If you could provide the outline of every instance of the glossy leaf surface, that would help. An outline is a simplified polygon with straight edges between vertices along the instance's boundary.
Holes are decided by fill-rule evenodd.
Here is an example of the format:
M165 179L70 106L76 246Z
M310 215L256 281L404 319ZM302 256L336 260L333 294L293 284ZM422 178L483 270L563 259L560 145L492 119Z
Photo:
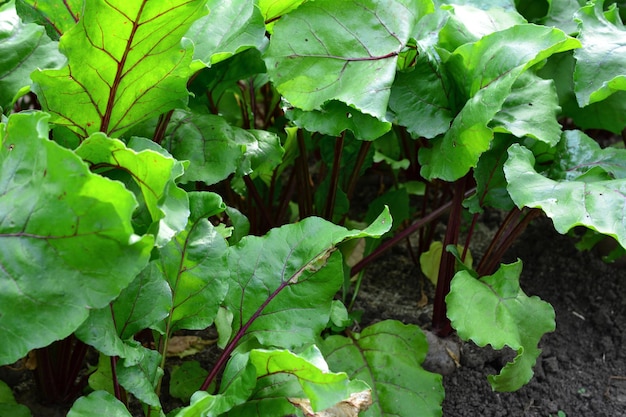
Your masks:
M193 22L207 12L202 0L187 1L181 0L164 3L144 0L132 2L117 0L112 2L98 1L89 4L78 24L67 31L60 41L59 48L68 57L68 65L61 69L35 72L32 77L36 84L34 88L43 107L53 115L51 121L67 127L84 138L99 130L111 137L118 137L134 124L165 112L175 107L185 107L187 100L186 82L189 76L192 51L189 41L181 43L182 37Z
M11 363L35 347L41 347L69 335L87 318L89 310L105 306L124 289L145 266L154 241L151 236L135 236L131 223L132 212L138 206L135 198L121 183L90 173L86 165L73 153L48 140L47 115L43 113L11 115L7 125L0 125L0 163L2 167L0 174L0 261L3 266L0 273L0 328L3 333L12 335L12 343L0 346L0 363Z

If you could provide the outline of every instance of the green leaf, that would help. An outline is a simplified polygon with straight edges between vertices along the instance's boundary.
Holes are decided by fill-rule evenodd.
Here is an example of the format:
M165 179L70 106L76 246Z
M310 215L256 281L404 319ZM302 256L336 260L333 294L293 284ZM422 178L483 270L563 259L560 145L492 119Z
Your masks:
M290 224L272 230L263 237L247 236L228 250L228 265L223 269L230 273L230 285L225 303L233 312L233 342L237 343L239 337L246 341L253 337L264 346L274 346L288 349L314 342L316 337L327 326L333 297L343 282L343 267L339 253L331 254L338 243L350 239L379 236L387 231L392 222L386 209L366 230L349 230L315 217L307 218L296 224ZM271 252L266 251L268 247L272 248Z
M180 366L176 366L171 373L169 387L170 395L185 402L189 402L192 396L203 383L209 373L202 367L198 361L191 360L183 362Z
M0 380L0 416L23 417L32 417L30 410L26 406L17 403L14 397L11 389L4 381Z
M521 75L513 85L510 93L503 104L501 109L494 117L490 125L494 132L503 132L510 133L519 138L527 136L555 146L559 141L561 134L561 126L558 122L558 116L561 109L558 103L558 97L552 80L544 80L531 73L527 72Z
M185 36L191 39L194 43L194 59L200 60L204 65L209 66L226 59L246 49L253 48L262 49L265 43L265 26L263 16L253 0L209 0L207 5L211 11L208 15L197 20L191 27Z
M489 377L489 382L495 391L515 391L532 379L532 369L541 351L537 345L543 334L555 330L555 314L552 306L535 296L529 298L519 287L519 278L522 268L521 260L515 263L503 266L493 275L483 277L479 280L473 277L469 271L459 271L452 280L450 292L446 298L447 314L458 334L464 340L472 340L479 346L483 347L489 344L495 349L499 350L507 346L517 352L516 358L502 369L499 375Z
M0 273L0 332L12 335L12 343L0 346L0 363L11 363L23 356L31 349L45 346L72 333L87 317L90 310L103 307L115 298L147 264L153 241L152 236L135 236L131 223L132 214L137 205L136 199L121 183L90 173L86 165L72 152L48 140L48 117L45 113L11 114L6 125L0 124L0 214L0 262L3 266Z
M433 140L431 148L421 148L419 156L422 167L421 174L427 179L439 178L450 181L460 178L476 165L481 154L488 150L494 133L487 125L501 109L518 77L528 68L553 54L577 47L579 42L556 29L532 25L517 25L505 30L488 35L476 42L461 46L452 54L447 64L455 80L469 99L444 136Z
M428 348L426 337L416 325L405 325L397 321L388 320L377 323L364 329L360 334L354 332L350 338L342 336L331 336L324 340L320 347L332 370L343 370L353 379L363 380L371 387L373 404L368 410L360 414L364 417L385 416L390 415L403 417L422 416L441 416L441 406L444 396L441 375L428 372L420 367L425 358Z
M33 22L44 26L48 35L51 39L58 40L61 36L75 25L81 17L83 2L82 0L17 0L16 3L17 10L24 21Z
M143 354L141 360L137 363L130 361L123 360L119 361L116 368L118 381L123 388L142 402L156 408L161 408L161 404L158 396L155 390L164 373L160 366L162 360L161 355L158 351L141 347Z
M282 158L283 151L278 137L270 132L254 130L250 131L229 125L221 116L191 112L177 111L172 117L164 147L179 160L189 160L191 163L180 182L201 181L209 185L217 183L236 171L239 176L250 174L255 169L259 170L259 175L267 176L271 169L278 164Z
M553 0L548 1L549 7L547 15L541 22L543 25L556 27L571 35L575 34L578 30L577 24L574 20L574 15L579 9L581 7L585 5L585 0Z
M276 20L280 17L286 14L300 6L301 4L306 2L306 0L258 0L257 2L266 22L271 22Z
M350 381L347 374L330 372L326 363L318 349L314 345L299 354L285 350L265 350L255 349L250 352L250 360L257 370L257 383L256 392L252 397L252 407L257 408L256 403L264 404L263 398L269 403L280 401L286 402L295 398L285 398L283 394L292 395L300 390L311 403L313 411L319 411L329 408L346 399L353 393L365 390L369 388L363 381ZM251 415L245 412L246 406L241 409L243 415ZM298 387L288 387L297 381Z
M107 356L106 354L100 353L98 359L98 363L96 369L90 374L88 379L89 387L90 388L95 391L102 390L114 395L113 376L111 365L111 357Z
M227 249L226 241L208 220L210 216L218 214L224 210L225 206L217 194L202 192L189 192L191 215L186 229L178 234L167 245L160 249L160 257L159 266L172 291L173 305L169 320L169 332L179 329L201 330L213 323L219 307L226 293L228 284L225 279L228 273L224 256Z
M610 149L600 150L597 145L590 144L591 139L578 132L566 132L563 137L564 159L557 163L561 164L557 171L562 178L550 179L536 172L534 167L535 159L530 151L518 145L513 145L509 150L509 158L505 164L504 169L509 185L508 190L517 207L529 207L540 208L552 219L555 229L563 234L575 226L584 226L615 238L622 246L626 247L626 218L623 214L626 210L626 177L624 177L624 150ZM575 164L583 162L580 167Z
M66 417L91 417L94 415L94 411L101 415L111 417L132 417L125 405L118 400L112 395L104 391L96 391L86 396L80 397L73 405Z
M576 97L581 107L603 100L617 91L626 91L626 30L617 12L616 5L612 4L607 11L603 12L603 0L597 0L594 2L590 2L579 10L575 16L580 28L580 32L578 38L582 44L582 48L574 52L574 56L577 62L574 77Z
M365 113L384 121L390 89L395 73L397 56L404 47L418 18L417 1L410 6L399 1L383 2L372 0L361 0L338 2L331 0L318 0L313 2L307 2L294 11L282 17L275 25L270 45L265 55L265 60L269 75L277 89L291 105L304 111L321 110L326 101L337 100Z
M346 130L350 130L356 138L363 140L374 140L388 132L391 128L391 123L379 120L371 115L365 114L342 102L335 100L331 100L322 105L321 110L304 111L298 108L290 107L286 112L286 117L292 121L295 125L311 132L318 132L327 135L337 137Z
M98 132L88 138L75 150L76 154L89 164L92 170L103 173L113 170L119 170L129 174L138 187L153 223L157 225L156 238L156 246L161 246L168 242L176 233L184 229L189 215L188 203L186 193L175 185L176 178L183 174L183 165L161 150L157 152L154 142L141 138L133 138L128 147L135 146L137 150L127 148L123 142L117 139L111 139Z
M423 55L419 55L415 64L409 71L398 73L392 87L389 105L394 114L398 124L405 126L413 137L433 138L447 131L454 116L452 112L447 91L449 87L446 75L439 70L437 65Z
M186 85L189 76L192 51L191 41L180 41L192 23L206 13L205 0L178 0L165 3L148 1L128 1L116 0L111 2L95 1L86 3L81 20L61 37L59 48L68 57L68 65L59 70L47 70L34 72L31 76L36 83L34 88L43 107L53 115L52 122L66 126L83 138L95 132L100 131L111 137L118 137L135 124L158 115L176 107L185 107L188 96ZM101 28L115 28L105 31Z
M11 103L22 87L31 85L30 73L36 68L55 68L63 65L65 58L58 52L57 43L52 41L45 34L43 28L35 24L21 22L15 10L15 5L13 1L0 6L0 48L0 107L7 108L11 107Z

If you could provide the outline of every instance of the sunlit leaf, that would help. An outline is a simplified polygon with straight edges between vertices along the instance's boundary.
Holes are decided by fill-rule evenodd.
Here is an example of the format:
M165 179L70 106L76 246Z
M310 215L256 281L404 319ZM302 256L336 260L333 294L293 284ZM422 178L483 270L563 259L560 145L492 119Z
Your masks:
M62 66L66 59L58 51L56 42L52 42L49 37L45 35L43 28L35 24L21 22L15 10L14 2L12 1L0 6L0 50L0 107L9 107L20 88L31 85L30 73L36 68L54 68Z
M553 168L553 175L556 179L548 178L535 171L535 159L530 151L518 145L513 145L509 150L509 158L505 164L504 169L509 186L509 193L518 207L529 207L540 208L552 219L555 229L562 234L576 226L584 226L615 238L622 246L626 247L626 201L626 177L624 177L624 150L610 149L601 150L597 144L580 132L569 131L564 133L562 141L562 157Z
M577 61L574 77L576 96L581 107L603 100L617 91L626 91L626 31L619 15L616 5L612 4L607 12L603 12L603 0L596 0L581 8L575 15L576 19L579 23L580 31L578 38L582 44L582 48L575 51L574 56Z
M500 350L507 346L517 352L516 358L502 369L499 375L489 377L492 388L497 391L515 391L532 379L532 369L541 351L536 345L544 334L555 330L555 314L551 305L536 297L529 297L520 289L519 282L522 266L521 260L509 265L503 265L494 275L483 277L478 281L469 271L459 271L452 280L450 292L446 298L447 314L458 334L463 340L471 340L483 347L489 344L495 349Z
M0 214L0 331L12 337L12 343L0 345L0 363L12 363L34 348L41 347L71 334L87 317L90 310L104 307L122 291L146 265L154 239L150 236L140 237L134 234L131 223L132 214L137 205L136 199L122 184L89 172L86 164L70 151L48 140L47 115L43 113L11 115L6 126L0 124Z
M31 75L35 83L34 88L43 107L53 115L51 121L66 126L82 137L87 137L92 133L101 131L112 137L118 137L136 123L158 115L176 107L184 107L188 97L186 83L189 76L192 51L191 41L180 42L190 25L207 11L202 0L180 0L167 2L114 0L105 2L101 0L90 3L80 21L65 33L58 46L68 59L68 65L59 70L37 71Z
M338 2L331 0L316 0L304 4L294 11L284 16L276 23L271 41L265 57L269 75L277 89L291 105L305 111L322 109L323 104L330 100L338 100L362 112L383 120L386 113L390 87L394 77L397 57L407 42L420 11L415 2L411 7L399 1L385 2L366 0Z
M95 409L100 415L111 417L132 417L126 406L112 395L105 391L95 391L88 395L79 398L73 405L66 417L92 417Z
M263 16L253 0L210 0L206 3L210 10L209 15L201 18L194 23L185 36L191 39L194 43L194 49L193 58L201 61L205 66L210 66L246 49L253 48L262 49L265 42L265 26Z

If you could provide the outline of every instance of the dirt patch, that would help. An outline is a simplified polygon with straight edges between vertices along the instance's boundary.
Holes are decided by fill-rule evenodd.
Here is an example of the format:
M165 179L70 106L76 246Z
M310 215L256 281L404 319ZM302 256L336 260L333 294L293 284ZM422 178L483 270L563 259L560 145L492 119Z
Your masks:
M535 368L535 376L529 384L514 393L493 393L486 378L488 374L495 373L506 363L506 353L476 347L471 343L461 344L460 367L444 377L446 396L443 406L444 416L502 416L547 417L562 412L569 416L611 416L626 415L626 352L623 348L626 341L626 270L604 263L595 254L578 252L571 238L555 233L548 219L542 219L531 226L506 256L506 263L521 258L524 264L520 287L529 295L536 295L552 304L556 312L557 330L543 337L540 346L543 351ZM423 280L404 248L397 247L368 269L357 308L365 310L363 325L384 319L393 318L428 328L430 320L430 305L420 309L418 305ZM433 289L426 283L426 292L430 295Z

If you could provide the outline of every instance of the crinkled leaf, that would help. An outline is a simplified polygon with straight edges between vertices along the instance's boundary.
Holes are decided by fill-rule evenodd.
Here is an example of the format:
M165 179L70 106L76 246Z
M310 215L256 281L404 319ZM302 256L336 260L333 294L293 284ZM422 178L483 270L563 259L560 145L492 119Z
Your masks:
M441 416L441 406L444 396L441 375L428 372L420 367L425 358L428 348L426 337L416 325L405 325L397 321L388 320L380 322L366 328L359 334L353 333L350 338L343 336L331 336L324 340L320 347L331 369L345 371L351 379L363 380L371 387L373 404L368 410L359 415L365 417L384 416L391 415L404 417L421 416Z
M433 138L447 131L453 118L451 107L448 95L449 83L445 74L439 70L438 65L425 57L424 55L419 55L414 67L409 71L398 73L392 87L389 106L393 112L398 124L405 126L414 138L420 137Z
M554 180L537 173L534 167L535 159L530 151L518 145L513 145L509 150L509 157L504 167L506 178L509 183L508 190L517 207L526 207L540 208L552 219L555 229L562 234L576 226L584 226L615 238L622 246L626 247L626 199L626 179L622 178L623 170L624 150L600 150L588 143L590 139L582 141L583 135L579 132L564 135L565 146L572 155L567 155L560 169L564 178ZM584 162L584 166L576 167L575 162ZM612 178L619 175L618 179Z
M626 30L618 14L615 3L607 11L603 13L603 0L596 0L581 8L576 14L576 19L579 23L580 31L578 38L582 44L582 48L575 51L574 56L577 61L574 73L575 92L579 104L583 107L589 104L601 101L617 91L626 91Z
M332 100L322 105L320 110L303 111L302 109L292 107L287 110L286 115L296 126L303 128L312 132L317 132L336 137L340 136L343 131L350 130L356 138L363 140L373 140L378 138L388 132L391 128L391 123L385 121L381 121L370 115L362 113L354 108L340 101Z
M313 345L299 354L284 350L252 350L249 357L251 362L257 370L257 386L251 398L250 405L239 407L240 415L259 415L256 413L252 414L248 412L260 407L268 409L263 415L282 415L271 411L279 402L287 403L289 399L285 397L285 393L290 398L301 398L303 393L309 401L313 410L318 411L329 408L346 399L353 393L369 389L363 381L350 381L347 374L342 372L336 373L330 372L327 365L318 348ZM277 406L282 409L285 405Z
M155 391L158 384L164 373L160 367L161 361L161 355L158 351L141 347L143 354L141 360L137 363L132 362L128 363L124 360L119 361L116 368L117 376L119 382L122 387L142 402L156 408L161 408L159 397Z
M257 130L254 129L245 131L254 138L254 141L245 146L244 161L237 167L235 180L241 180L242 177L248 175L253 179L259 177L268 187L271 182L274 175L274 170L282 161L284 150L281 144L280 138L275 134L264 130Z
M476 165L481 154L489 148L494 133L487 125L501 109L518 77L528 68L555 53L575 48L580 44L557 29L525 24L514 26L508 29L488 35L476 42L459 47L451 56L447 64L458 85L463 87L464 93L470 98L455 119L444 137L433 140L431 148L420 148L421 174L428 179L439 178L450 181L460 178Z
M103 416L112 417L132 417L125 405L108 392L104 391L95 391L88 395L79 398L73 405L66 417L93 417L94 411Z
M499 350L507 346L517 352L516 358L502 369L499 375L490 375L488 379L493 389L497 391L515 391L532 379L532 369L541 351L537 346L544 333L555 331L555 314L552 306L535 296L529 298L519 287L519 278L522 268L521 260L515 263L501 266L495 274L477 279L473 277L469 271L459 271L452 280L450 292L446 298L447 314L458 334L463 340L471 340L482 347L489 344L495 349Z
M0 48L0 107L9 107L19 90L23 87L31 85L30 73L36 68L53 68L62 66L66 59L58 51L56 42L51 41L49 37L45 35L43 28L35 24L21 22L15 10L15 5L13 1L0 6Z
M104 307L122 291L146 265L153 243L152 236L140 237L134 234L131 223L132 214L137 205L136 199L121 183L90 173L86 165L72 152L48 140L48 116L44 113L16 114L9 117L7 125L0 125L0 166L0 266L0 331L11 336L12 343L0 346L0 363L11 363L23 356L31 349L41 347L71 334L87 317L90 310Z
M294 11L284 16L276 23L270 45L265 55L268 72L277 89L293 106L306 111L321 110L324 103L330 100L339 100L361 112L383 120L386 113L390 87L395 74L397 55L404 47L418 18L418 7L406 5L399 1L360 0L340 2L332 0L318 0L304 4Z
M112 137L118 137L136 123L158 115L176 107L186 106L188 94L186 85L190 72L192 46L190 41L181 42L182 37L193 22L207 12L203 0L179 0L167 2L114 0L86 2L81 20L61 37L59 48L68 57L68 65L59 70L49 70L34 72L31 76L35 82L34 88L43 107L53 115L52 122L68 127L82 137L87 137L92 133L101 131Z
M221 116L191 112L177 111L172 118L169 131L164 146L179 160L189 160L191 164L181 179L182 182L201 181L209 185L219 182L235 172L240 176L250 174L255 168L260 170L259 174L266 175L276 165L280 162L283 153L278 137L272 133L261 131L249 131L229 125Z
M16 0L16 4L17 10L21 17L24 21L33 22L44 26L48 35L52 39L57 40L80 20L83 4L83 0Z
M227 274L224 257L227 247L225 240L208 220L208 217L218 214L224 210L225 206L217 194L202 192L189 192L191 214L187 228L178 234L165 246L160 251L161 255L159 266L172 291L173 303L170 320L170 332L179 329L204 329L213 323L219 307L226 293L227 283L224 278Z
M500 110L494 117L490 127L496 132L508 132L519 138L527 136L536 139L554 146L560 140L561 128L557 118L561 109L558 103L558 97L552 80L543 80L534 74L527 72L521 75L513 85L511 92L507 97Z
M253 0L209 0L207 4L210 11L209 15L202 17L193 24L185 36L191 39L194 43L194 59L200 60L205 66L210 66L246 49L253 48L261 49L266 41L264 20L260 10Z
M189 213L187 197L184 191L177 188L174 181L183 173L183 165L168 155L163 154L162 150L157 152L152 141L141 138L133 138L128 147L120 140L108 138L102 133L97 132L86 139L76 150L76 154L89 164L92 170L102 173L112 170L120 170L128 174L138 187L153 223L158 225L158 232L156 240L157 245L161 246L170 240L174 235L185 227ZM131 145L137 147L138 151L130 148Z
M290 348L313 342L328 323L332 300L343 281L343 268L341 258L337 253L331 254L336 244L349 239L380 236L390 229L392 222L387 209L365 230L349 230L315 217L305 219L298 223L286 225L272 230L262 237L248 236L228 250L228 265L223 269L230 273L230 285L225 304L233 310L233 342L254 338L263 345Z
M575 34L578 30L577 24L574 20L574 15L578 10L581 7L585 5L585 0L553 0L548 1L549 5L548 12L544 19L541 20L541 23L546 26L556 27L571 35Z

